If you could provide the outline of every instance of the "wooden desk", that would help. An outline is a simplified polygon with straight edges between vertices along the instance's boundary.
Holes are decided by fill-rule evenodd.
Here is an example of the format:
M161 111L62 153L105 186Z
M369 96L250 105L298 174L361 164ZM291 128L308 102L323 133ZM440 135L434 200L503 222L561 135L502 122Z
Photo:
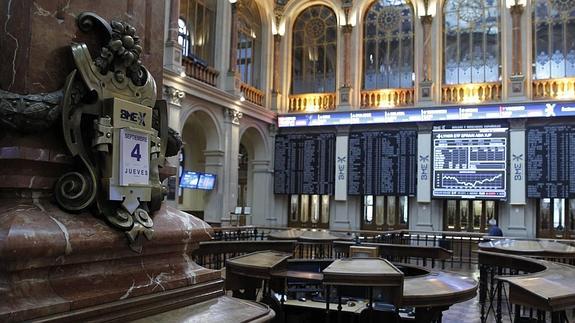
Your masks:
M264 322L269 322L275 317L275 313L267 305L243 300L226 296L222 296L210 300L169 311L137 320L131 322L140 323L157 323L180 322L191 323L195 322L199 323L208 322L251 322L255 323Z
M483 307L486 300L490 272L495 273L494 279L498 282L497 286L490 286L498 292L502 289L501 282L509 283L509 301L517 306L524 306L542 311L552 312L552 322L562 322L561 311L575 307L575 267L570 265L515 255L483 251L478 251L480 267L482 291L480 291L480 301ZM519 275L501 275L503 269L519 270L528 273ZM497 307L499 311L500 304L498 302ZM501 316L498 311L495 316Z
M575 258L575 247L563 243L547 240L529 240L507 239L503 239L499 240L493 240L486 242L479 243L480 250L519 255L524 255L551 258Z
M226 280L225 285L227 290L253 289L260 285L262 280L267 281L272 277L272 272L275 271L286 269L287 265L287 259L291 257L291 254L287 253L271 251L259 251L227 260L226 265ZM264 294L270 291L266 291L266 286L264 286Z

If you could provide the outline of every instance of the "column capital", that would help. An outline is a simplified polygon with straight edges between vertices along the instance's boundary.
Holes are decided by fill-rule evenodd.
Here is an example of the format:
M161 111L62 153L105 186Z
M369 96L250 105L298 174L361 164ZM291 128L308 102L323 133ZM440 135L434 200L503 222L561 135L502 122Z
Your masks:
M420 17L422 25L431 25L433 21L433 16L429 15L425 15Z
M348 24L341 26L342 30L342 32L345 34L349 34L351 33L353 29L353 25L349 24Z
M169 103L180 107L182 102L185 97L185 92L183 91L170 86L164 86L164 94L166 98Z
M240 120L243 116L243 113L237 110L229 108L226 108L224 114L225 112L225 118L226 122L229 122L235 125L239 125L240 124Z
M510 7L510 11L511 15L515 16L516 15L521 16L524 10L524 6L521 4L515 4Z
M272 123L268 125L268 130L269 134L271 137L275 137L277 135L279 127L274 123Z

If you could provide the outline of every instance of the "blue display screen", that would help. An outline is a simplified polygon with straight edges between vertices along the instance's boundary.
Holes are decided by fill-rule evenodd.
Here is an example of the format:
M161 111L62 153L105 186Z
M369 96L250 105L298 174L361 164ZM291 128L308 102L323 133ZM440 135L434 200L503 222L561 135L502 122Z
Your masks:
M214 189L215 184L216 176L215 174L204 173L200 173L197 188L200 189L206 190L210 190Z
M180 179L180 181L179 186L183 188L196 189L198 185L199 177L199 173L191 171L184 171Z
M353 125L391 123L434 121L502 119L515 118L540 118L570 116L575 116L575 101L565 102L557 101L553 102L536 102L490 105L477 105L413 108L396 108L384 110L358 110L342 112L297 114L283 115L278 116L278 127L297 127L343 125Z

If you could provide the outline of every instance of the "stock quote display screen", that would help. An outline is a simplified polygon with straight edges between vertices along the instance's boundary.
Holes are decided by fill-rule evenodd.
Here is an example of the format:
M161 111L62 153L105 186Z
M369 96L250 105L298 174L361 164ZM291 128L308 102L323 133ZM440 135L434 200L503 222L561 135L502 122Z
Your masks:
M433 181L432 196L437 198L498 199L506 199L506 177L508 128L498 125L461 125L457 126L435 126L432 131L433 157Z
M531 127L527 129L527 196L531 198L575 198L575 127L567 125L547 125L549 126Z

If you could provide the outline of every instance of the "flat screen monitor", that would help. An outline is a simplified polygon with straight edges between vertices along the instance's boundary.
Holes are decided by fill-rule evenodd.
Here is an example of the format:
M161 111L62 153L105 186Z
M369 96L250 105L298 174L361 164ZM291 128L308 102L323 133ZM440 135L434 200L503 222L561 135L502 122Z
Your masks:
M215 174L204 173L200 173L197 188L200 189L206 190L210 190L214 189L215 184L216 176Z
M496 125L468 125L438 126L434 127L432 132L433 140L433 187L432 194L434 198L503 199L507 197L506 189L507 177L507 152L508 128L502 125Z
M180 183L179 186L183 188L195 189L198 188L199 175L201 175L199 173L191 171L184 171L180 179Z

